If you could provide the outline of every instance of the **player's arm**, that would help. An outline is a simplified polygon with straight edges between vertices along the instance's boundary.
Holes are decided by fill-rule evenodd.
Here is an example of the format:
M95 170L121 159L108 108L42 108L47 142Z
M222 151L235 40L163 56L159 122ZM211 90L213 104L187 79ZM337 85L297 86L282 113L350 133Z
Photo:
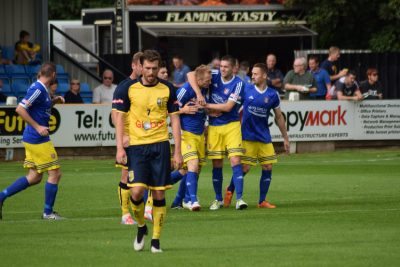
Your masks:
M19 104L16 109L16 111L22 119L30 125L42 136L48 136L49 134L49 129L48 127L39 125L34 119L30 116L25 107L20 104Z
M285 120L281 111L280 107L278 107L274 109L275 116L275 120L277 124L282 136L284 140L284 148L287 154L288 152L289 154L289 140L286 128L286 125Z
M214 111L226 112L230 112L232 109L236 104L236 102L232 100L228 100L226 103L218 104L207 103L206 106L206 108L211 110Z
M126 164L126 152L124 148L124 132L125 114L122 112L115 110L113 110L112 117L113 122L115 126L116 138L117 153L116 154L116 161L119 163Z
M180 123L179 114L177 113L171 113L170 116L171 123L174 142L174 160L175 168L178 169L182 167L183 161L182 155L181 152L181 127Z
M195 74L195 72L193 71L187 73L187 79L190 85L193 89L195 92L198 104L203 105L207 104L206 103L205 99L201 92L201 88L198 86Z
M64 104L65 102L65 100L63 96L56 96L51 99L52 103L52 107L53 106L56 104Z

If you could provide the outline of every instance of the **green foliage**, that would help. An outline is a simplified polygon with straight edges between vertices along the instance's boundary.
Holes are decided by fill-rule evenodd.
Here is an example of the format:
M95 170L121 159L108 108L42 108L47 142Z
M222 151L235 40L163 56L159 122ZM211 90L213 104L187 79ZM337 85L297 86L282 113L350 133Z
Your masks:
M71 0L65 1L53 0L49 0L48 3L49 20L64 20L81 19L81 10L87 8L113 7L116 1L112 0L92 0L88 1L80 0Z
M114 167L114 159L104 160L61 160L63 174L55 207L67 219L63 221L42 221L40 217L43 206L44 181L12 197L5 202L3 219L0 223L0 266L156 266L177 267L189 265L193 267L280 266L398 266L400 261L399 247L400 199L400 150L362 150L280 156L278 164L274 165L273 177L268 199L279 208L272 210L259 209L255 207L258 200L260 169L255 167L245 178L244 198L249 204L249 209L238 212L232 207L213 212L207 209L214 197L211 175L211 165L208 161L199 180L199 196L203 209L199 212L169 209L160 242L165 253L158 255L150 255L149 248L152 226L148 224L150 231L144 251L139 253L133 251L132 244L137 228L118 224L121 216L117 193L120 170ZM0 162L0 191L25 172L20 163L10 163ZM230 179L231 170L227 162L224 167L225 186ZM168 190L166 199L169 206L176 191L176 184L174 189Z
M361 0L322 0L318 1L304 0L289 0L285 2L287 6L299 6L305 9L305 18L310 24L312 29L318 32L318 47L325 48L334 45L344 48L353 49L369 49L380 52L391 51L400 51L400 0L367 1Z

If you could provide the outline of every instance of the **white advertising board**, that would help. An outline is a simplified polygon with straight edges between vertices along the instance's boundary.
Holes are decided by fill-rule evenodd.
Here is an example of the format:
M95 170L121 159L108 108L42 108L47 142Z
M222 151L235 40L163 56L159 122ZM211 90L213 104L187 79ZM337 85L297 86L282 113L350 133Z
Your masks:
M384 100L382 101L365 101L361 102L341 101L315 101L281 102L281 109L286 119L286 125L288 130L290 141L319 141L342 140L400 140L400 100ZM110 119L111 107L107 105L96 105L86 104L84 105L56 105L53 110L50 125L51 139L56 147L78 147L115 146L115 131ZM0 106L0 148L22 147L22 134L25 123L15 112L15 107ZM273 141L281 141L280 132L274 121L272 112L269 119L270 128Z

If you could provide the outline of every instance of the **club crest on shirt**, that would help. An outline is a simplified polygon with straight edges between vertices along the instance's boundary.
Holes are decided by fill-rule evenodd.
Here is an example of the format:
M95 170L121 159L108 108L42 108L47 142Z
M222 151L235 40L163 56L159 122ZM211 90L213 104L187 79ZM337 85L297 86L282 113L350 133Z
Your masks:
M248 99L253 100L254 98L252 94L251 97L250 95Z
M264 98L264 103L268 103L269 102L269 98L267 97Z
M56 157L56 156L53 152L51 155L52 160L53 159L57 158Z
M128 179L131 184L134 180L134 171L132 170L128 172Z
M162 107L166 107L168 99L168 97L160 98L161 97L157 98L157 104L160 108Z
M227 88L224 89L224 94L227 95L229 94L229 89Z

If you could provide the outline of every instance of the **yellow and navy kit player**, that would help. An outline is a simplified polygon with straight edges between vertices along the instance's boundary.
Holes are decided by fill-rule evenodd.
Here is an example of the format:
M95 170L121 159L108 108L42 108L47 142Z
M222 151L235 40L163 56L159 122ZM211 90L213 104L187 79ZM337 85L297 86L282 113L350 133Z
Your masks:
M43 176L43 172L48 172L48 179L45 186L45 197L44 210L42 218L50 220L58 220L63 218L53 211L53 208L58 190L58 185L61 175L57 154L49 137L49 124L52 102L47 88L55 78L55 65L52 63L44 63L41 67L39 74L39 79L28 88L26 96L22 100L17 107L16 111L27 123L23 133L23 142L25 149L25 156L24 167L29 169L28 174L19 178L7 188L0 192L0 219L2 219L2 210L4 202L8 198L32 185L39 184Z
M206 114L204 109L200 109L194 114L181 114L180 119L182 132L181 143L182 154L184 163L188 165L188 170L187 174L183 175L177 194L171 207L177 207L181 205L184 195L185 197L185 203L189 203L190 208L192 211L196 211L200 210L200 206L198 202L197 194L198 178L200 170L199 165L201 166L205 164L205 139L204 132L205 128ZM195 105L197 101L196 94L195 92L188 82L177 90L177 97L179 105L181 108L186 105ZM203 88L202 87L201 92L204 97L206 96L207 89ZM197 164L193 162L197 160Z
M117 190L121 208L122 214L121 224L125 224L127 225L135 223L131 216L129 209L130 203L130 190L127 184L128 178L128 168L127 164L120 164L116 161L116 167L121 167L121 177L120 182L118 186L118 190ZM131 85L136 82L136 79L132 79L129 77L119 83L114 93L112 106L113 112L116 111L115 104L116 101L115 96L119 94L118 91L128 91ZM129 133L129 120L125 119L124 130L124 138L128 139ZM129 112L123 115L128 117ZM128 150L128 147L125 147L126 151ZM126 154L129 155L129 153Z
M143 84L139 78L137 81L130 86L128 92L119 92L114 101L113 107L117 110L125 113L129 112L127 118L129 121L129 133L130 145L137 145L152 144L160 142L168 141L167 117L168 113L173 113L178 111L178 106L176 100L176 95L175 90L172 85L165 81L160 80L155 86L149 87Z

